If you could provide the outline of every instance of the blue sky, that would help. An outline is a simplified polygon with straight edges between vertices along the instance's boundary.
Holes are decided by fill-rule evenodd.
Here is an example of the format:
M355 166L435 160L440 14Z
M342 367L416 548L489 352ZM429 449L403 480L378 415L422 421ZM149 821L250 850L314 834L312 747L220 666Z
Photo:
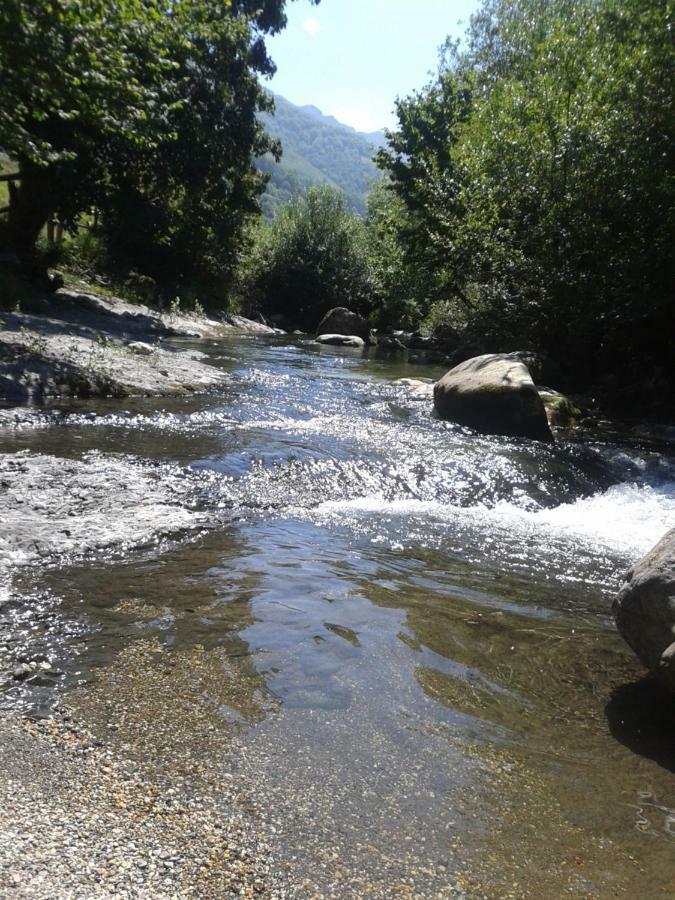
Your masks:
M322 0L319 6L312 6L308 0L297 0L288 4L288 26L281 34L268 40L269 50L278 67L277 73L269 84L272 89L296 104L312 104L361 131L370 131L394 124L393 101L397 95L405 96L428 81L429 74L436 66L437 50L448 34L460 36L469 17L478 5L477 0L361 0Z

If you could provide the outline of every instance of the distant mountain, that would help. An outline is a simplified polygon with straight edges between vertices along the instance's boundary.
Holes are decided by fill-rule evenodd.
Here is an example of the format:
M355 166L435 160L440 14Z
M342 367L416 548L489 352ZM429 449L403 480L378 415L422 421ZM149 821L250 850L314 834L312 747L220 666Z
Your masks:
M304 105L297 108L309 114L323 122L337 128L344 129L363 138L371 145L377 147L381 147L385 146L386 142L384 131L380 130L371 132L360 132L352 127L342 123L333 116L323 114L321 110L315 106L311 105Z
M282 160L277 164L270 156L259 160L258 167L272 176L262 203L266 216L272 216L278 208L313 185L328 184L343 190L349 206L362 215L365 211L367 194L371 183L379 177L379 171L372 160L377 148L383 144L384 136L380 131L367 135L339 122L335 117L325 115L315 106L296 106L281 96L274 95L276 109L274 114L262 114L261 119L270 133L281 141L283 149Z

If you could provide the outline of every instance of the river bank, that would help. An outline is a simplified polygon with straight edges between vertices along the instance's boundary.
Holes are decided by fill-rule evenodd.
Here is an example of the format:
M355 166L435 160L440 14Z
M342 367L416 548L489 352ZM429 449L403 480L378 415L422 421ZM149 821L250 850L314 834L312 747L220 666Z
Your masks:
M266 864L267 853L250 821L238 810L229 810L226 819L211 798L180 786L176 778L168 782L149 777L67 717L35 721L11 718L0 719L0 764L7 776L0 779L0 827L3 839L0 848L0 895L9 898L49 898L140 897L251 896L266 887L270 895L282 896L273 886L276 880Z
M235 334L274 334L277 330L239 316L231 316L219 321L178 311L163 313L146 306L88 292L63 288L51 294L30 293L21 301L22 312L4 312L0 326L0 399L13 404L32 404L58 397L134 396L168 395L212 389L222 383L223 374L203 362L204 354L198 350L187 351L161 342L169 338L216 339Z
M8 836L0 889L9 896L189 896L190 878L208 897L260 890L262 896L520 898L669 896L674 813L671 707L644 682L640 667L614 630L609 607L621 573L662 535L674 513L673 456L663 443L601 429L560 433L555 444L477 435L431 416L431 398L418 379L438 380L438 368L270 335L180 340L185 351L199 350L222 380L214 390L165 397L61 398L40 411L14 411L0 430L2 515L9 517L0 643L5 773L0 827ZM34 863L26 849L43 843L47 860ZM70 871L56 882L62 848ZM96 895L95 870L108 879ZM95 824L99 806L108 840Z

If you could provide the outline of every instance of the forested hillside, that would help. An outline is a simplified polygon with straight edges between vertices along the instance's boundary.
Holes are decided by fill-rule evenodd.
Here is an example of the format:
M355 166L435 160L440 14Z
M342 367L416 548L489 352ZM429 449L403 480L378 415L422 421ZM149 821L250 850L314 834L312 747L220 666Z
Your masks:
M281 141L283 156L277 164L270 154L258 162L259 168L272 177L262 201L266 215L271 216L282 206L311 186L326 184L344 190L347 206L361 214L365 213L367 193L372 182L379 174L372 159L382 135L378 133L368 137L359 133L329 116L325 116L315 107L299 107L275 94L275 113L262 113L261 120L269 133Z

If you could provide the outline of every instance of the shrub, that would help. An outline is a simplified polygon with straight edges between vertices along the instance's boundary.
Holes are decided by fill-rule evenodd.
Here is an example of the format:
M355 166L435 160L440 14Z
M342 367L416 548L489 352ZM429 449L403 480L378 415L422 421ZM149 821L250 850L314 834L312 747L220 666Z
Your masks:
M341 191L323 186L309 189L306 193L283 209L272 223L258 222L249 234L249 248L240 261L236 291L244 308L282 315L290 326L312 329L329 308L344 305L362 314L369 314L372 304L373 285L364 223L347 209Z

